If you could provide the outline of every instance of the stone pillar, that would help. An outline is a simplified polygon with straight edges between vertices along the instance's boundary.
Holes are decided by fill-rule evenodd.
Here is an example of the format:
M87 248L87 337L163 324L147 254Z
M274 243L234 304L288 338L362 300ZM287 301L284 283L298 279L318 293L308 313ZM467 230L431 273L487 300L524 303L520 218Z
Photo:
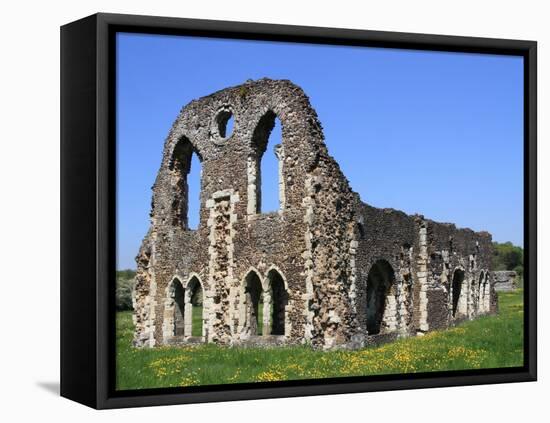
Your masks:
M138 264L137 269L136 282L132 295L132 299L134 310L133 317L133 321L135 328L133 345L137 347L154 347L156 343L154 335L155 331L156 312L155 310L156 306L157 284L154 270L156 231L150 231L151 242L149 246L142 246L136 259Z
M249 156L247 160L247 179L248 183L247 188L247 217L250 219L254 217L257 213L258 209L258 187L261 182L258 177L258 161L255 157Z
M390 292L391 293L386 296L384 314L382 318L382 324L384 328L381 327L381 332L394 332L397 328L397 306L396 295L393 287L392 289L391 287Z
M184 336L187 338L192 336L192 303L191 301L192 291L188 286L185 290L184 299Z
M247 320L246 322L247 317L246 312L247 314L247 296L245 292L244 285L240 288L238 299L239 297L238 304L238 322L236 331L235 336L238 338L242 338L244 329L246 326Z
M467 317L468 299L468 288L469 278L466 274L466 271L464 271L464 277L461 283L460 292L457 308L456 315L462 315L463 317Z
M486 275L484 285L484 312L487 313L490 311L490 284L488 275Z
M418 329L421 333L429 331L428 318L428 299L427 295L428 285L428 260L427 235L427 225L424 220L421 224L419 232L419 253L417 261L417 277L420 288L419 297L419 325Z
M312 240L313 236L311 228L314 222L314 201L311 196L314 195L314 183L316 178L308 175L305 180L305 189L306 195L301 202L305 209L304 221L306 228L304 236L305 248L302 257L304 260L304 272L306 288L306 292L302 296L304 303L303 311L304 319L304 329L303 340L308 341L312 339L313 324L314 312L312 308L314 296L313 287L313 277L314 271L312 251Z
M235 205L239 198L232 190L222 190L214 193L211 198L206 201L206 207L211 210L207 225L210 229L209 238L210 242L209 251L209 284L210 289L208 301L209 311L208 328L206 332L208 336L207 342L214 342L227 345L232 344L233 338L232 321L237 311L235 302L237 283L233 277L234 259L233 255L234 251L233 241L235 234L233 224L236 220Z
M203 342L207 342L209 338L209 327L210 327L209 323L211 314L211 309L212 297L210 294L210 290L207 291L206 287L203 285L203 314L202 318L203 318L202 332Z
M467 299L466 314L468 319L473 319L475 316L475 301L474 297L475 293L476 276L477 265L476 254L469 255L469 274L467 280Z
M409 290L409 285L407 279L402 275L400 275L400 281L398 281L398 329L400 335L405 336L408 334L408 329L409 311L407 308L407 304L410 299L409 298L410 293Z
M277 144L275 147L275 154L278 160L278 172L279 182L278 186L279 190L279 213L282 213L285 207L285 182L283 170L285 157L284 152L284 148L282 144Z
M166 299L164 305L163 324L163 328L162 332L163 336L163 343L165 344L175 335L179 335L175 331L175 323L176 319L175 312L175 290L173 284L177 283L173 281L167 288L167 292Z
M263 336L271 334L271 311L273 306L273 302L271 293L271 288L263 292L263 327L262 334Z

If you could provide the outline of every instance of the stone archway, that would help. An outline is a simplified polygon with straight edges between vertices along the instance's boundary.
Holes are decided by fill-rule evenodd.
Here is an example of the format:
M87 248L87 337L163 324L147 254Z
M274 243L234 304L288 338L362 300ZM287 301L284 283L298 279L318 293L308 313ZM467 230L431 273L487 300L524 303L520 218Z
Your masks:
M283 212L285 205L285 186L283 174L284 158L284 151L282 137L282 123L274 111L269 110L260 118L252 135L252 155L248 158L247 167L248 184L247 193L248 198L247 213L249 217L262 213L273 211ZM279 139L274 140L271 135L275 127ZM265 160L269 162L267 168L263 169ZM276 170L273 169L273 161L277 161ZM261 175L267 172L267 175Z
M480 307L480 313L488 313L490 310L490 291L489 274L488 270L485 274L482 285L480 285L480 301L479 299Z
M174 308L173 335L177 337L184 335L184 326L185 304L184 298L185 292L182 285L180 281L176 278L173 282L174 286L174 292L173 296L174 300Z
M170 178L172 184L171 219L172 225L188 229L196 229L198 217L200 214L200 202L199 198L190 198L190 183L192 184L191 188L192 194L196 195L200 192L201 180L201 165L202 159L193 145L187 137L184 136L180 138L175 147L169 164ZM190 225L190 204L192 208L191 212L193 215L191 220L196 223ZM196 164L192 168L192 161ZM192 175L189 174L193 171Z
M198 277L193 275L186 284L185 295L185 313L184 317L185 323L185 331L184 331L186 338L192 337L194 338L203 337L204 331L204 318L203 301L204 293L202 285Z
M259 275L254 271L250 271L246 276L244 280L244 299L243 303L244 311L244 315L243 332L251 336L256 336L261 334L262 330L262 326L260 319L260 313L259 306L263 291L261 281Z
M465 274L464 270L456 268L453 274L451 292L452 315L453 319L457 314L464 314L463 305L461 299L462 299Z
M396 281L394 271L388 261L384 260L378 260L372 266L368 274L367 283L367 304L366 308L367 322L367 330L369 335L374 335L386 332L390 332L396 329L397 319Z
M289 299L284 279L280 273L275 269L271 269L267 275L267 282L268 284L266 292L264 295L264 334L279 335L285 335L286 317L286 308ZM265 316L269 316L266 320Z
M185 290L181 281L178 277L174 277L167 287L166 292L167 292L164 307L163 336L166 342L179 342L183 341L185 333Z

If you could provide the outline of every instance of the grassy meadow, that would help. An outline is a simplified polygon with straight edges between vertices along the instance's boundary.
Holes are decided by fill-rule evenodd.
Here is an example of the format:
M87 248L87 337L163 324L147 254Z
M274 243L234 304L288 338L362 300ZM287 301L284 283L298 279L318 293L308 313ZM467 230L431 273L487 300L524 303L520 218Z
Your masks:
M314 351L307 346L267 348L229 348L209 344L181 347L166 347L137 349L132 347L133 327L130 311L117 312L117 389L134 389L303 379L387 374L521 366L523 362L523 290L508 293L499 293L500 311L498 315L482 317L447 330L431 332L424 336L403 339L377 347L370 347L355 351ZM193 335L200 335L200 308L194 311Z

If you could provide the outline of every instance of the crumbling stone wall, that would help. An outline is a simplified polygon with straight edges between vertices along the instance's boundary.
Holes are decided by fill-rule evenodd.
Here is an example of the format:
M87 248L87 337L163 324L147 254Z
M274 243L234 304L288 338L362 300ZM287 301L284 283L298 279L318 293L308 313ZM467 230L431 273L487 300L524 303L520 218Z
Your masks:
M419 242L420 228L416 216L409 216L402 212L392 209L379 209L359 202L356 217L358 241L357 313L360 330L374 341L391 338L400 335L415 334L414 309L415 298L414 283L417 279L415 259L419 253ZM378 299L378 306L383 314L379 331L367 331L370 304L377 301L376 295L385 297ZM375 292L376 287L372 286L376 282L375 277L382 270L391 285L385 287L384 292Z
M511 291L517 288L517 280L516 282L517 273L514 271L509 271L505 270L503 271L496 271L492 272L493 274L495 289L497 291Z
M357 348L369 343L418 334L482 314L496 312L496 298L489 271L490 235L430 221L419 215L411 216L392 209L377 209L362 202L327 151L321 125L304 92L290 81L262 79L226 89L193 101L182 109L165 142L162 161L153 189L151 225L137 257L138 272L134 298L135 346L149 346L195 342L212 342L224 345L307 343L318 349ZM261 180L260 163L276 118L282 122L282 143L274 148L279 164L279 211L261 214ZM188 228L188 176L193 152L202 162L199 226L195 231ZM190 298L197 289L202 293L203 315L202 337L193 337L191 333ZM232 134L227 133L226 124L232 116L235 122ZM463 279L452 286L454 272L459 272ZM264 320L259 322L260 309Z
M429 259L428 272L428 329L442 328L465 319L470 319L482 314L496 312L496 294L490 279L489 271L492 252L492 245L490 233L484 232L475 232L469 229L458 229L452 224L427 221L428 235L428 255Z

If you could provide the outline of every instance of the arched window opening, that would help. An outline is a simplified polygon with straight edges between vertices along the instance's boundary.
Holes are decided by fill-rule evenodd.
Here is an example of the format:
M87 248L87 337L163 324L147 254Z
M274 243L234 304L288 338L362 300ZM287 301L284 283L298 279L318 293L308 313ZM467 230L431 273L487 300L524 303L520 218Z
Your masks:
M367 284L367 305L366 309L367 319L367 330L369 335L374 335L380 333L384 323L384 317L386 314L386 309L395 284L395 276L392 266L385 260L378 260L371 268L368 275Z
M249 190L248 188L249 201L248 214L265 213L282 210L284 201L284 181L282 175L284 160L284 151L282 145L282 124L273 111L268 111L260 120L253 134L254 157L249 160L248 178Z
M188 175L189 196L188 215L188 228L194 230L198 228L200 221L200 205L201 183L201 175L202 171L201 166L201 162L197 154L192 154L190 171Z
M201 158L194 149L191 143L186 137L182 137L175 147L171 163L170 164L170 170L172 174L174 190L172 194L172 224L175 226L180 226L186 229L197 229L200 219L200 202L201 180Z
M245 322L244 329L251 335L261 335L263 327L260 305L262 298L262 285L259 276L254 272L252 271L248 273L245 279L244 293L245 297L244 299L245 309Z
M452 316L455 316L459 308L459 302L462 290L462 287L464 279L464 271L460 269L456 269L453 275L452 284Z
M266 329L266 334L269 333L272 335L285 335L285 313L288 302L288 294L286 290L283 278L277 271L273 269L268 274L268 278L270 286L271 302L270 307L265 312L270 312L270 319L265 319L270 325L270 332Z
M174 313L173 324L174 324L173 331L174 336L184 336L184 329L185 321L184 323L185 309L185 298L184 296L185 292L181 283L178 279L174 279L173 284Z
M234 124L234 120L232 112L228 109L224 109L220 111L216 117L216 121L218 128L218 133L221 138L228 138L232 135Z
M186 313L185 317L186 323L186 336L201 337L203 333L203 290L200 282L197 277L193 277L187 284L186 295Z

